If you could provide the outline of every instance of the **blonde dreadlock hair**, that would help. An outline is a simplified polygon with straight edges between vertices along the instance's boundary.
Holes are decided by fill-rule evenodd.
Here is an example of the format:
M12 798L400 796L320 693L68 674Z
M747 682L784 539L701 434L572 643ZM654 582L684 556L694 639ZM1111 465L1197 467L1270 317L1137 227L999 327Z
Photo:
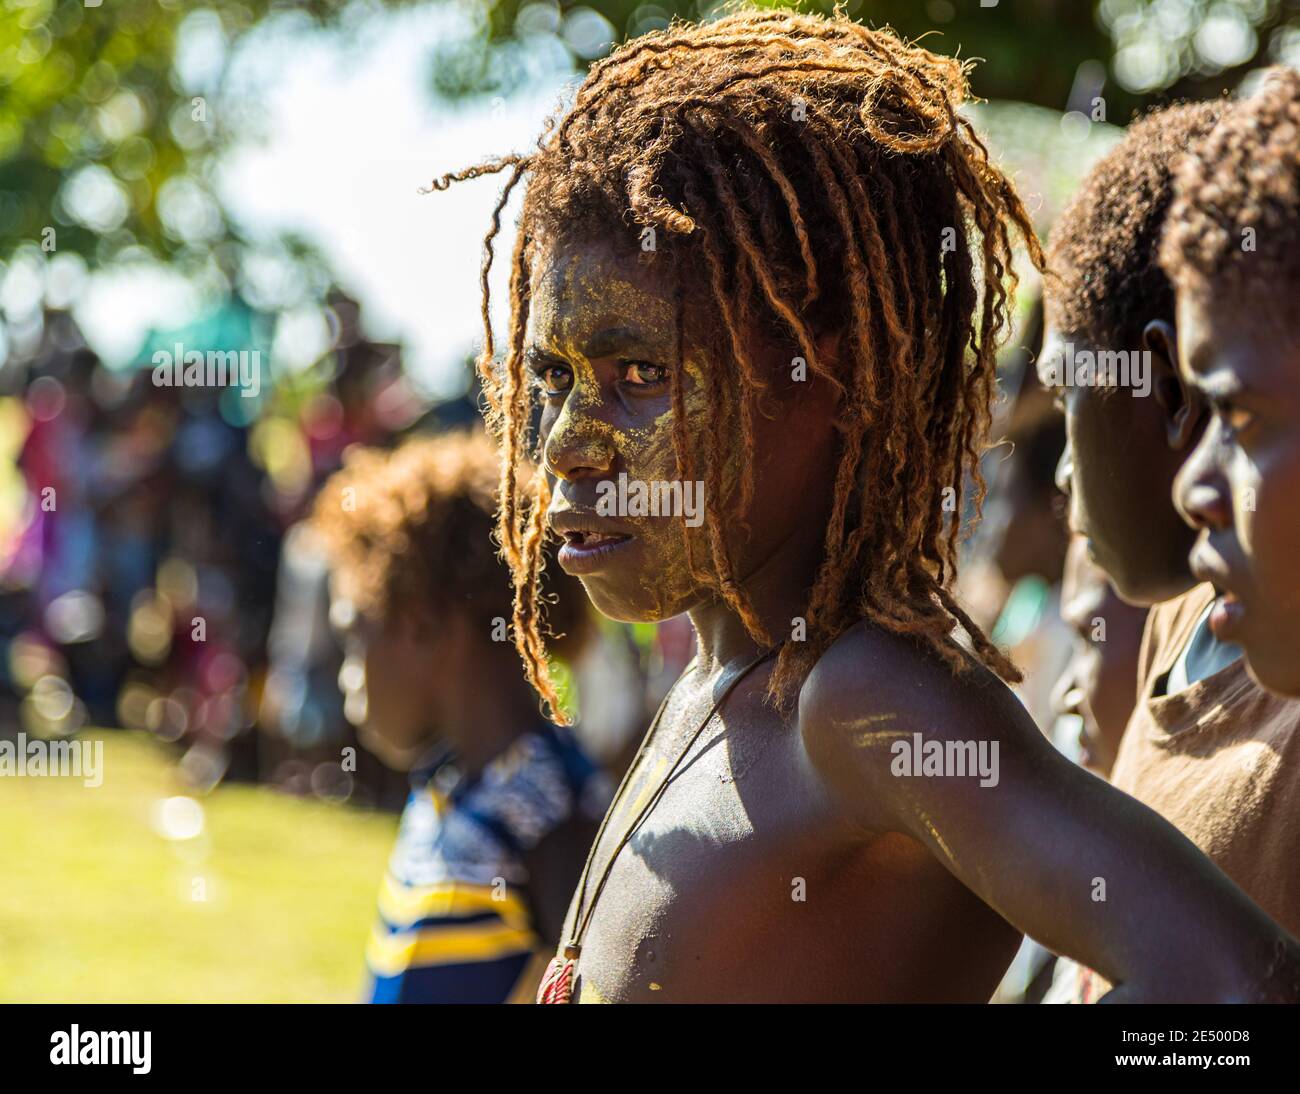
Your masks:
M710 429L685 421L681 369L670 371L674 443L680 475L689 482L703 465L706 498L721 497L723 455L738 430L746 454L754 455L754 413L772 378L761 374L743 332L758 329L786 342L837 394L838 465L822 560L806 609L806 641L783 646L769 686L774 699L788 701L822 651L861 618L930 644L957 670L970 664L953 631L960 623L980 660L1011 681L1020 674L957 604L949 588L955 576L964 484L973 480L977 510L985 488L977 470L996 386L996 345L1006 328L1015 279L1010 230L1023 236L1035 265L1044 263L1025 208L958 107L968 98L967 65L906 43L889 30L870 30L844 17L744 11L704 24L680 24L634 39L592 67L567 114L550 119L534 152L506 157L436 179L433 189L491 172L510 172L487 233L482 271L484 345L479 361L490 424L504 449L497 534L515 578L514 637L531 683L552 709L557 705L541 635L538 588L550 488L543 474L524 490L517 471L528 456L532 395L523 360L531 256L546 233L599 237L628 222L666 235L669 246L655 249L676 274L678 339L707 351ZM488 309L488 277L501 216L513 189L528 176L511 269L512 318L503 362L497 362ZM695 581L721 595L759 643L772 644L738 583L721 513L705 507L712 565L687 557ZM818 352L817 336L828 331L841 335L835 361ZM752 495L752 467L746 467L740 491L742 506Z

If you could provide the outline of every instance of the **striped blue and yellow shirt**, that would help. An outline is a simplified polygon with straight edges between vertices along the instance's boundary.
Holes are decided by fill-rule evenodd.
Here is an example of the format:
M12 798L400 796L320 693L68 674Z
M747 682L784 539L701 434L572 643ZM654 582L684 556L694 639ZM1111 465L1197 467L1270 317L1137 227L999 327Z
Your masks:
M372 1002L506 1002L541 943L534 932L524 855L577 812L601 814L608 795L608 782L567 731L548 725L521 736L475 776L461 774L449 753L412 774L413 789L403 813L396 843L380 892L378 920L366 948Z

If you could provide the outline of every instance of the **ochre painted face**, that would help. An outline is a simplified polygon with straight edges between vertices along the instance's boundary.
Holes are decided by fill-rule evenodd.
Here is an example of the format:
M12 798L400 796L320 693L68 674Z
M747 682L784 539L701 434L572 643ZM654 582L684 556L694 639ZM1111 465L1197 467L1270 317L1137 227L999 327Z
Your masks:
M556 556L560 567L580 578L595 606L606 615L624 621L658 621L677 615L717 595L692 577L687 558L688 540L698 569L716 573L705 518L706 506L719 514L736 580L744 588L808 543L820 544L825 528L835 464L834 395L828 382L814 378L792 384L789 352L747 329L744 343L758 370L770 379L768 394L754 420L753 448L747 453L738 436L721 438L721 497L702 496L705 473L702 453L690 481L682 481L673 444L672 372L680 370L687 435L693 439L722 427L711 419L706 387L715 366L696 345L678 346L674 284L664 265L619 252L606 241L554 241L541 248L532 265L525 365L540 389L544 465L553 489L547 522L566 541ZM753 497L743 512L739 506L742 471L752 475Z
M1247 299L1237 293L1195 294L1178 291L1181 372L1211 407L1211 421L1175 482L1175 499L1186 520L1200 532L1191 553L1192 570L1199 580L1212 581L1220 595L1209 623L1217 638L1242 645L1252 675L1268 689L1300 697L1300 510L1295 503L1300 491L1300 328L1289 297Z
M703 366L678 348L672 290L654 267L602 244L562 245L544 246L533 265L525 363L541 394L544 466L553 488L547 523L565 540L556 558L563 569L579 577L596 607L611 618L627 621L660 621L685 611L703 597L687 566L686 543L690 535L698 566L711 562L703 520L705 498L698 484L680 479L672 436L671 373L680 368L687 416L701 421L705 411Z

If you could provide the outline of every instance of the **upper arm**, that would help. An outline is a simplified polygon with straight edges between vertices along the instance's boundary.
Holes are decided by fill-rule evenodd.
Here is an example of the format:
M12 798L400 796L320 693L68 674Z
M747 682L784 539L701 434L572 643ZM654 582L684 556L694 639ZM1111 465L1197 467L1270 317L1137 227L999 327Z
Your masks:
M1161 816L1065 759L1049 744L1007 688L981 667L960 676L911 641L856 628L831 647L810 676L800 697L800 728L810 755L839 810L866 832L902 831L920 841L961 881L1013 924L1050 948L1084 962L1117 984L1140 981L1145 991L1167 991L1178 997L1234 991L1266 969L1281 932L1215 865ZM913 760L918 746L933 759L940 748L943 774L908 774L904 760ZM962 767L982 755L995 778Z

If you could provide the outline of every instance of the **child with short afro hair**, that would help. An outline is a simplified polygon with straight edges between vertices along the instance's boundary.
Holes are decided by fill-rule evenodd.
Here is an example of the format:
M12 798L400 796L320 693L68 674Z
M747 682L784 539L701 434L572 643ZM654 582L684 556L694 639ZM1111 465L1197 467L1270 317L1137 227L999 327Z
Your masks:
M1282 68L1268 70L1256 95L1237 104L1220 126L1182 163L1170 226L1160 260L1176 287L1183 375L1210 405L1212 416L1204 436L1180 476L1176 498L1198 535L1191 562L1198 577L1214 584L1219 594L1210 620L1217 636L1242 645L1253 677L1281 695L1300 696L1300 505L1300 254L1300 72Z
M535 955L556 943L565 906L607 795L603 778L568 731L544 721L518 671L508 632L512 598L510 576L491 541L499 466L496 448L480 430L411 440L392 451L353 448L316 498L312 524L329 559L334 622L341 632L347 656L339 679L346 696L345 710L367 742L395 766L412 769L413 787L380 893L379 918L366 950L374 1002L503 1002L534 988ZM562 576L552 581L552 624L565 626L556 651L572 652L586 632L583 592Z
M1173 193L1174 160L1188 146L1212 130L1226 107L1221 101L1170 106L1133 121L1118 144L1092 168L1052 229L1048 250L1049 272L1045 283L1046 327L1038 375L1055 392L1066 418L1067 442L1058 477L1069 496L1071 529L1086 538L1090 555L1108 572L1120 595L1132 603L1149 606L1187 591L1194 583L1186 560L1193 536L1172 505L1171 483L1203 424L1203 413L1178 376L1173 288L1156 257ZM1091 378L1060 366L1107 354L1125 355L1130 366L1127 379L1099 374Z

